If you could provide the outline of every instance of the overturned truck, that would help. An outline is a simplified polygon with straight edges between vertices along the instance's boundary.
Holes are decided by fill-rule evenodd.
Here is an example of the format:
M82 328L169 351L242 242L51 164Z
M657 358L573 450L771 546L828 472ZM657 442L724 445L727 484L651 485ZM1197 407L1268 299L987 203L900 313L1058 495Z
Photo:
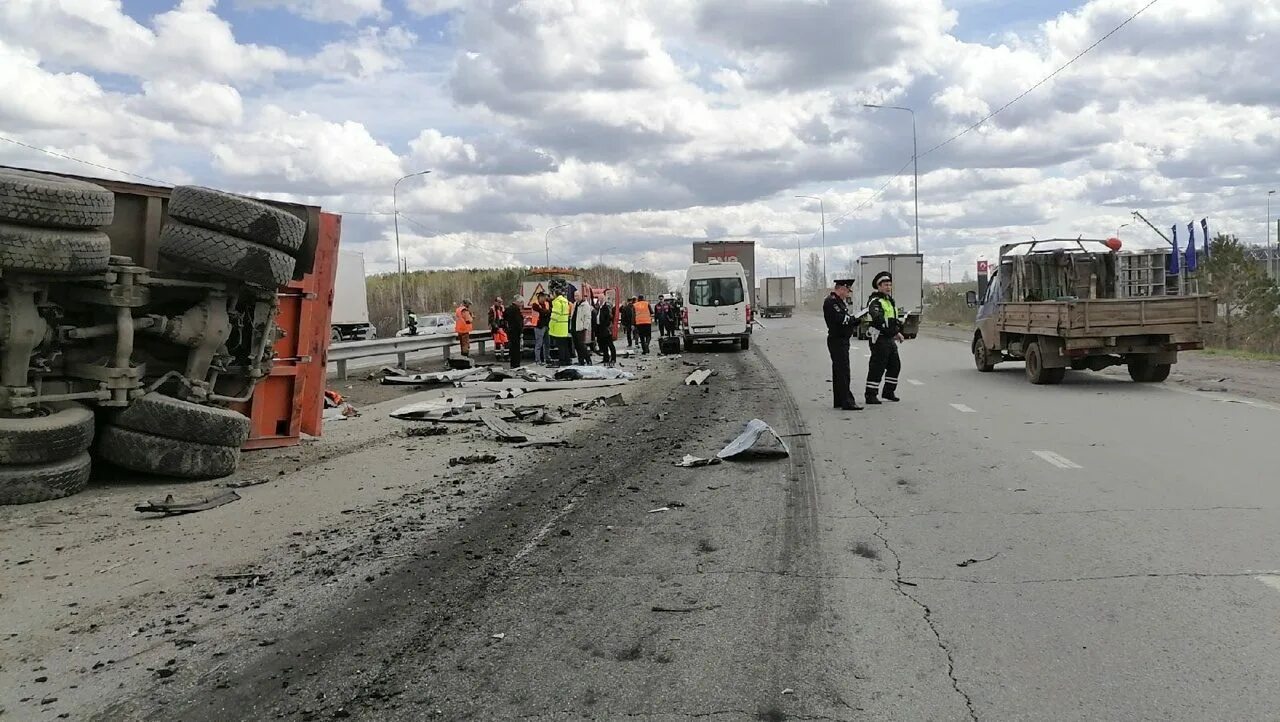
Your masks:
M61 497L79 491L88 482L95 459L129 470L180 478L213 478L233 473L250 430L249 418L227 407L249 400L258 381L270 373L277 338L278 289L310 262L305 211L280 204L271 205L201 187L177 187L167 194L146 194L145 202L118 209L114 191L81 179L0 167L0 503L26 503Z

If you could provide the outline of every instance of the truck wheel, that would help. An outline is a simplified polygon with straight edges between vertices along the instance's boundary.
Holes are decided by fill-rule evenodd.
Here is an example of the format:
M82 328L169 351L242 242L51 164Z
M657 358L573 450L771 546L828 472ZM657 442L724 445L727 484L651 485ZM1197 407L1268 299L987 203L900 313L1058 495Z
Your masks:
M111 423L122 428L171 439L235 448L241 448L250 436L251 424L249 417L229 409L198 404L153 392L142 397L114 417Z
M1026 364L1026 372L1028 380L1033 384L1042 385L1050 385L1060 383L1065 377L1066 368L1044 368L1042 353L1038 342L1032 342L1026 346L1024 353Z
M62 498L81 491L88 483L91 471L91 456L84 451L70 458L50 463L6 466L0 466L0 505L11 505L32 503Z
M694 343L692 338L688 337L683 337L683 350L687 353L693 352L694 348Z
M1136 357L1130 359L1127 365L1130 377L1134 382L1151 383L1164 382L1169 376L1171 369L1171 364L1155 364L1145 357Z
M238 466L240 450L232 447L172 439L109 425L104 427L98 439L97 452L100 458L126 469L157 475L195 479L217 478L232 475Z
M991 355L980 336L975 335L972 345L972 351L976 368L981 372L992 372L996 363L991 360Z
M174 188L168 206L168 216L188 224L231 235L293 254L302 246L306 226L303 220L285 211L251 199L199 186L180 186Z
M91 409L79 403L56 402L36 408L32 414L0 416L0 464L7 465L41 464L66 460L87 451L92 442L94 433L94 415Z
M55 274L84 275L100 273L107 270L110 257L110 240L106 234L98 231L55 229L47 229L0 223L0 269Z
M110 225L114 216L114 194L105 188L91 183L53 175L13 169L0 169L0 220L31 226L79 229L87 229Z
M747 351L750 347L750 336L745 336L740 339L740 347L742 351Z
M292 277L296 261L284 252L223 233L169 220L161 231L159 254L173 263L227 278L237 279L266 288L274 289L288 282Z
M331 343L338 343L342 341L342 333L335 327L331 327Z

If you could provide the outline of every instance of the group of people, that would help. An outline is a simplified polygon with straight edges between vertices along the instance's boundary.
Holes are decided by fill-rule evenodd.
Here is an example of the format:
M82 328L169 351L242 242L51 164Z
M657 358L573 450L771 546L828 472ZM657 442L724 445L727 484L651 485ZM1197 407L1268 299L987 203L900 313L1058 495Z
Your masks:
M885 401L898 402L897 389L901 367L898 344L904 341L902 320L899 316L892 294L893 286L892 274L880 271L872 280L874 290L868 298L866 308L851 312L847 302L855 282L851 279L836 280L832 291L822 306L827 330L827 344L832 363L833 405L837 409L862 410L850 389L851 377L849 354L850 340L865 316L869 322L868 332L871 357L869 362L864 397L866 404L878 405Z
M665 335L665 319L670 310L663 306L665 298L655 308L642 294L628 299L620 309L620 326L627 339L628 347L632 347L638 343L641 347L641 354L649 354L652 337L653 323L658 322L661 334Z
M577 289L563 282L551 281L550 294L538 292L529 305L533 313L533 362L551 367L573 365L592 365L592 354L599 354L602 365L613 366L618 362L613 338L614 306L607 299L590 298L577 293ZM499 327L506 339L510 367L515 368L521 365L523 332L525 327L524 308L525 298L517 295L511 303L504 306L501 298L496 298L490 316L496 339Z

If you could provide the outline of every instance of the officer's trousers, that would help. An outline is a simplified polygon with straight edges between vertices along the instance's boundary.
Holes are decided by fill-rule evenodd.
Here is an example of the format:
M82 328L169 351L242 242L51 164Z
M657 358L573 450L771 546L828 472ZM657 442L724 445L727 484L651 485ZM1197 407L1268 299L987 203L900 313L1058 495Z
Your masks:
M895 395L901 366L897 344L892 337L882 336L874 343L870 344L871 357L869 362L865 394L868 399L875 398L880 391L882 377L883 379L883 392L888 395Z
M843 406L851 402L853 398L850 389L851 377L849 351L850 342L848 338L828 335L827 340L827 345L832 364L832 379L833 405L837 407Z

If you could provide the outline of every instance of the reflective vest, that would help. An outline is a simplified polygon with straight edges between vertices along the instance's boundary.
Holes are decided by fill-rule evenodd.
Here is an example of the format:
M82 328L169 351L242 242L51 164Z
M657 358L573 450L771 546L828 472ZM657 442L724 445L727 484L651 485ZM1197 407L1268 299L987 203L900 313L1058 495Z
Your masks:
M652 312L647 301L638 301L634 303L635 325L652 325Z
M883 310L884 318L886 322L897 318L895 305L887 298L882 297L875 300L877 301Z
M456 333L470 333L473 329L472 315L469 309L465 306L459 306L455 312Z
M552 301L551 310L551 315L548 330L549 336L560 338L564 338L569 337L570 305L568 300L562 295L557 297Z

